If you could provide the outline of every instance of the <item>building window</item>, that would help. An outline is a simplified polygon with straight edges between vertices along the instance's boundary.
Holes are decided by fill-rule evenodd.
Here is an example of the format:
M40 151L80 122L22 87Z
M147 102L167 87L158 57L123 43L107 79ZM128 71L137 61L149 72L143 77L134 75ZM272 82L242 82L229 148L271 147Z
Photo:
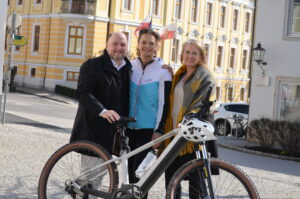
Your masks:
M30 73L31 77L35 77L36 75L36 68L31 68L31 69Z
M225 28L225 23L226 11L226 7L225 6L221 6L220 11L220 20L219 25L221 28Z
M132 0L124 0L123 7L125 10L131 11L132 9Z
M69 32L68 49L68 54L72 54L81 55L82 53L83 34L83 32L84 28L79 26L70 26L69 28Z
M8 7L10 4L10 0L7 0L8 5L7 3Z
M295 81L293 80L280 80L279 83L279 88L278 93L279 93L278 97L277 110L277 119L282 120L286 120L294 122L300 122L300 79L296 79Z
M67 81L78 81L79 76L79 72L77 72L67 71Z
M245 19L245 32L248 33L249 33L250 27L250 13L248 12L246 12Z
M35 52L39 51L39 47L40 33L40 25L36 25L35 27L34 25L34 36L33 47L33 51Z
M216 88L216 100L219 101L220 99L220 87L218 85Z
M236 9L234 9L233 14L233 22L231 23L233 23L232 27L234 31L237 31L238 27L238 17L239 11Z
M124 31L121 32L125 35L128 42L128 52L130 55L130 32Z
M17 0L17 5L22 5L23 4L23 0Z
M211 25L212 23L212 8L213 4L211 3L207 3L206 10L206 25Z
M172 54L172 61L177 63L179 56L178 58L179 52L178 54L179 50L179 40L177 39L173 39Z
M296 35L299 36L300 32L300 0L290 0L289 15L288 35L298 34Z
M159 14L159 0L152 0L152 13L153 15L158 16Z
M218 46L217 55L217 67L221 67L222 63L223 51L223 46Z
M182 0L176 0L175 11L175 18L177 19L181 19L182 17Z
M129 41L129 32L123 31L122 32L126 37L127 41Z
M244 71L247 67L248 54L248 50L243 50L242 59L242 68Z
M205 51L206 53L207 63L209 63L210 53L210 45L208 44L204 44Z
M240 91L240 101L244 101L245 92L245 88L241 88Z
M236 49L235 48L231 48L230 55L230 65L229 65L231 69L233 69L235 64Z
M228 95L227 100L231 102L232 100L233 102L233 87L228 87L228 93L227 97Z
M36 4L41 4L41 0L36 0Z
M197 22L197 18L198 8L198 0L192 0L192 4L191 19L192 22Z

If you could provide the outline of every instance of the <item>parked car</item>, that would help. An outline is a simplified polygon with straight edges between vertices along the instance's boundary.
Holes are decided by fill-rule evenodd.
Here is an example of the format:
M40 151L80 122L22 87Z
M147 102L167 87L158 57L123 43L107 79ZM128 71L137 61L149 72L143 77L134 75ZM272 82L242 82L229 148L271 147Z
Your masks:
M220 106L213 111L214 118L215 124L215 134L218 135L225 135L232 134L236 136L235 132L237 132L236 127L239 132L238 133L239 136L243 136L243 132L241 132L246 126L248 118L249 109L249 105L245 103L221 103ZM238 129L237 127L237 122L239 126L239 128Z

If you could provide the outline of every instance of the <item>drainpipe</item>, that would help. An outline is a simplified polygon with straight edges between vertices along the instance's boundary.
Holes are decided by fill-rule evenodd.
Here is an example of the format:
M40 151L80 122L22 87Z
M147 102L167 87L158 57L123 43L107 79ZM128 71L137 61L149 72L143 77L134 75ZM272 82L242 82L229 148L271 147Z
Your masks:
M51 2L50 14L49 23L49 29L48 36L49 34L48 47L48 54L46 58L47 59L46 62L45 69L44 73L43 84L42 88L44 91L45 87L46 80L47 70L47 66L46 66L49 62L49 58L50 44L51 27L51 25L52 20L51 16L53 8L53 0Z
M109 2L108 9L108 19L109 17L107 24L107 33L106 38L107 40L109 33L110 35L109 31L111 16L111 11L112 1L111 0L107 1Z
M249 75L249 84L248 95L249 109L250 109L251 105L250 96L251 98L251 93L252 73L253 60L252 59L253 56L252 49L254 45L255 28L256 15L257 7L256 9L257 5L257 0L254 0L254 7L255 5L253 17L252 34L252 39L251 46L252 48L250 50L251 54L250 52L250 58ZM248 117L247 125L250 126L250 116L249 118L250 114L249 115L250 111L250 110L249 110ZM246 136L246 140L247 140L251 140L251 136L250 139L248 138L250 137ZM248 130L247 133L249 132Z
M252 48L254 45L255 28L256 14L257 9L256 8L257 4L257 0L254 0L254 5L255 5L253 17L252 32L252 38L251 45L250 54L250 58L249 75L249 83L248 96L248 100L250 99L251 95L250 96L251 92L249 91L251 91L251 87L252 79L251 80L252 74L252 69L253 63L252 56L253 58Z

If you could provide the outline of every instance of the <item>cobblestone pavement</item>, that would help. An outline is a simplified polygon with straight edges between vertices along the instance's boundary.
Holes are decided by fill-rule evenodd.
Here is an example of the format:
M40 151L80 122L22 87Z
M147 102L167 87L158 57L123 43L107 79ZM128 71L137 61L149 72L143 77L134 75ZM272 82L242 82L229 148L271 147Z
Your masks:
M0 199L26 199L37 198L37 194L36 194L38 179L43 166L51 154L61 146L67 143L70 135L67 130L47 129L22 125L10 124L3 125L0 125L0 158ZM244 167L242 169L250 176L258 188L261 198L266 199L300 199L300 177L287 175L268 171ZM153 199L157 199L164 198L164 180L163 176L152 189L148 198Z
M44 129L30 126L10 124L6 124L4 125L0 125L0 144L1 148L0 153L0 199L26 199L37 198L37 188L39 176L43 167L50 155L56 151L60 147L67 143L70 136L70 132L63 130ZM164 179L162 178L152 189L150 199L154 199L163 198Z
M300 197L300 177L282 174L268 171L249 168L241 167L250 177L256 186L257 189L262 199L299 199ZM299 171L300 173L300 169L299 167Z

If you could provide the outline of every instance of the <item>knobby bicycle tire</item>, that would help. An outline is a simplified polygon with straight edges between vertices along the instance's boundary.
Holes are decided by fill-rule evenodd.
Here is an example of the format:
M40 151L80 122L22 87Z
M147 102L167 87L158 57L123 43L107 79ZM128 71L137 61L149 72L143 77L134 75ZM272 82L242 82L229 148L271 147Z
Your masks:
M248 176L244 172L234 165L225 161L216 159L211 159L210 163L213 175L211 176L216 198L224 198L233 199L242 198L259 199L259 195L254 185ZM207 181L204 175L205 175L204 162L201 160L192 160L182 166L173 176L168 186L166 194L166 199L191 198L200 198L204 199L209 198L213 198L208 194L210 193L207 187Z
M111 160L111 155L102 147L92 142L84 141L80 141L78 142L74 142L66 145L57 150L49 159L45 165L43 169L39 180L38 191L38 198L42 199L73 198L84 198L84 195L79 197L80 193L74 193L70 190L66 190L66 183L77 178L83 172L81 162L82 155L86 156L90 159L96 160L96 164L100 157L105 161ZM112 193L118 188L118 173L117 168L115 163L111 163L107 165L101 171L101 175L99 170L94 171L94 173L88 174L77 181L80 185L99 190L103 192ZM95 186L94 182L98 182Z

